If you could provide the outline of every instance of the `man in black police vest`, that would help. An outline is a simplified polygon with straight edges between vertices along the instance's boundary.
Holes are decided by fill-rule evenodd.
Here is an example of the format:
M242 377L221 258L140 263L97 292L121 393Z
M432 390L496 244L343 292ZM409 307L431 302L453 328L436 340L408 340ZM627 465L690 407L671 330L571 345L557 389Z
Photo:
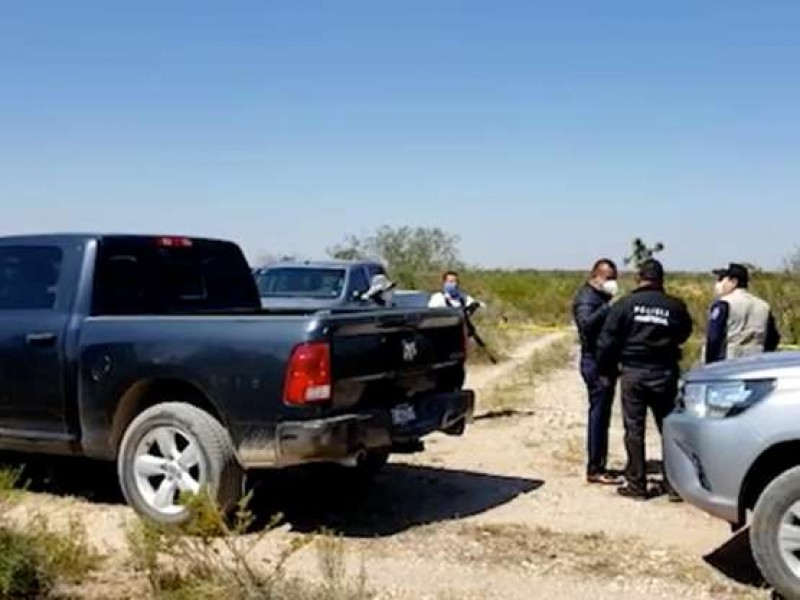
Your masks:
M692 322L684 301L664 293L664 269L659 261L651 259L641 265L637 274L637 289L612 307L601 332L598 344L598 370L601 376L610 378L616 375L621 364L621 391L625 430L625 443L628 459L625 475L627 484L617 489L621 496L640 500L649 498L645 453L645 435L647 408L651 409L660 433L664 418L673 410L677 392L681 346L692 334ZM672 499L679 500L674 496L665 476L665 486Z

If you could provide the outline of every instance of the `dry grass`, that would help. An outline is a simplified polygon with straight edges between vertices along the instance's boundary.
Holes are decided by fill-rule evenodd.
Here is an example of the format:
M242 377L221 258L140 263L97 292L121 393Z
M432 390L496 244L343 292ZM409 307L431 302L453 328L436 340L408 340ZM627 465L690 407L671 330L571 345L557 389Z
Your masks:
M141 521L129 530L128 540L133 571L146 576L151 597L160 600L185 600L226 598L232 600L364 600L370 597L363 572L354 581L349 578L346 567L346 549L342 540L324 532L320 535L296 538L285 546L275 560L257 559L256 548L265 536L273 531L278 519L258 533L249 533L253 523L253 515L247 508L248 498L243 500L231 525L205 493L185 499L194 517L186 526L164 527ZM290 558L313 542L317 542L317 554L321 575L320 584L287 576L286 565Z
M486 318L475 319L475 325L478 333L486 345L490 353L499 361L503 361L509 359L509 350L516 346L523 335L522 331L510 328L501 327L498 323ZM470 347L468 359L470 365L482 364L491 364L487 352L472 341Z
M516 565L520 568L553 574L590 575L599 579L639 579L662 580L696 588L728 598L757 598L763 595L755 590L728 582L694 557L664 548L655 548L635 538L609 536L603 533L583 533L559 532L543 527L530 527L514 524L487 524L483 525L465 525L459 528L458 535L463 541L453 545L461 562L484 564Z
M552 454L553 458L561 463L572 472L580 467L581 469L585 465L586 457L586 452L584 444L584 437L573 436L566 439L564 443L560 445Z
M523 409L531 407L535 388L541 381L555 371L566 368L570 368L574 352L574 344L572 338L566 337L556 341L533 353L529 359L520 368L515 371L513 379L490 390L481 397L482 408L488 412L500 414L513 414Z

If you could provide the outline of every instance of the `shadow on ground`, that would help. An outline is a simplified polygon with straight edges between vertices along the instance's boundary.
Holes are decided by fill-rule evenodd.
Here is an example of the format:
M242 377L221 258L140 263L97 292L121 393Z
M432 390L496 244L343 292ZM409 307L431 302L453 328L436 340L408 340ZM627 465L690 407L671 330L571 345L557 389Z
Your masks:
M13 453L3 453L0 457L0 466L16 469L21 469L18 484L31 492L76 498L96 503L111 504L124 504L124 498L118 483L115 464L103 461L94 461L84 458L43 456L39 455L24 455Z
M461 518L485 512L541 487L542 481L474 472L403 464L390 464L368 485L358 485L340 468L327 466L260 473L251 479L252 498L250 506L257 518L257 525L262 527L278 514L298 532L315 532L325 527L352 537L368 537L392 535L416 526ZM77 458L29 456L3 453L0 464L13 468L23 468L20 481L31 492L70 497L101 504L124 504L114 464Z
M763 588L767 585L762 576L758 567L753 559L749 536L749 527L740 530L724 544L707 555L703 557L705 562L727 577L741 584L757 588Z
M544 483L538 480L458 470L401 464L393 464L386 467L370 486L345 485L332 469L309 470L263 474L254 484L253 506L260 515L273 515L280 513L296 532L311 532L326 528L350 537L388 536L422 525L458 519L482 513L538 489Z

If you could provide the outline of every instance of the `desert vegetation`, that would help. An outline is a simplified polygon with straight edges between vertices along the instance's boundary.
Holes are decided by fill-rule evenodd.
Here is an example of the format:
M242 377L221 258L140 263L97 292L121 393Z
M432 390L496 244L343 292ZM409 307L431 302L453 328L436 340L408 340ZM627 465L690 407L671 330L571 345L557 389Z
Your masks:
M134 519L127 529L125 548L117 549L128 557L121 575L138 585L133 596L175 600L186 598L358 600L375 596L363 571L349 573L345 540L325 529L289 538L275 534L279 519L256 527L246 500L232 519L225 518L201 495L187 500L196 520L181 528L157 528ZM461 258L458 237L438 229L386 227L364 237L349 237L329 251L333 257L381 259L402 287L436 290L442 270L454 267L461 271L462 287L489 304L475 319L482 333L501 359L512 358L514 347L547 331L571 326L570 300L587 275L583 272L527 269L499 270L469 267ZM9 512L28 495L18 467L0 470L0 598L83 597L80 588L106 567L109 557L94 548L87 537L86 520L76 517L55 524L46 513L34 511L10 519ZM519 447L535 456L546 455L559 475L579 472L583 460L582 422L572 414L544 403L550 397L555 406L576 395L567 386L549 381L550 373L568 371L575 353L574 338L560 334L556 342L531 351L507 374L486 385L478 419L488 435L505 427L518 427ZM646 544L636 538L613 538L597 532L564 532L512 523L463 524L458 535L480 540L456 557L462 563L546 562L548 572L575 574L586 568L599 569L614 580L631 572L631 559L624 557L624 548L646 554ZM787 259L784 270L773 272L754 269L752 289L772 304L786 348L800 343L800 250ZM697 361L713 286L711 274L669 272L668 290L686 300L695 322L695 335L686 348L685 367ZM684 586L728 593L734 588L723 587L690 557L659 554L634 574L640 577L667 579ZM665 250L663 245L634 240L622 283L623 292L633 288L632 266ZM303 563L313 556L315 576L299 578L286 566L301 554ZM532 433L519 424L532 414L543 429ZM597 559L595 548L612 546L615 539L613 560L606 554ZM479 364L484 358L477 348L470 359ZM275 550L268 556L258 550L267 545Z
M460 268L462 287L488 303L488 309L475 318L488 340L501 353L510 340L507 330L528 325L548 327L571 325L571 299L587 275L582 271L520 269L516 270L499 270L470 267L461 258L459 237L437 228L384 226L373 233L360 236L352 235L329 250L330 256L341 258L372 258L382 260L401 287L438 290L440 273L447 268ZM667 272L669 291L686 301L695 323L695 333L685 348L684 367L689 367L699 359L708 310L713 298L713 276L709 273L674 272L669 270L669 261L664 243L649 244L640 238L632 240L630 253L618 262L627 269L622 276L622 291L630 291L634 285L632 272L636 265L649 258L663 259ZM751 289L770 303L774 311L784 347L800 345L800 248L786 258L784 268L778 271L767 271L749 263L752 270ZM480 353L475 352L475 360L481 360Z
M47 597L53 595L60 585L80 582L102 564L102 559L88 544L85 526L81 520L76 518L70 519L65 529L53 527L45 514L37 512L30 513L20 522L12 523L8 514L24 494L25 481L21 479L22 470L18 467L0 469L0 566L0 597L14 599Z

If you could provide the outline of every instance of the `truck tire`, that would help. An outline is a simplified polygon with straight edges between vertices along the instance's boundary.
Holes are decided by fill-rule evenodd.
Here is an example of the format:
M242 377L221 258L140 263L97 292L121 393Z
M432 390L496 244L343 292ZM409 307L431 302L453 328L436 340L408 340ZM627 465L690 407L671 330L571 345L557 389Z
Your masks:
M132 421L126 430L119 448L117 462L118 477L126 501L137 513L154 522L165 525L186 523L191 517L190 511L180 502L180 492L197 493L205 489L223 512L229 512L242 497L244 474L236 459L230 435L220 422L208 413L190 404L179 402L166 402L145 410Z
M765 579L781 597L792 598L800 598L800 466L785 472L770 483L761 495L754 510L750 534L751 545L754 558Z

